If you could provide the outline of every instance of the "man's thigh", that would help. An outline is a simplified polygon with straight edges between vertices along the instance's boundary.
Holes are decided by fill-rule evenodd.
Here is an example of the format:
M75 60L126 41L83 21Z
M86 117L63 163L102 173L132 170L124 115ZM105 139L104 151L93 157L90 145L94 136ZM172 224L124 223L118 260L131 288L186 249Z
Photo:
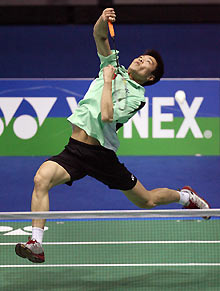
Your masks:
M41 165L36 174L36 176L39 176L45 180L47 180L49 184L49 188L51 188L54 186L68 182L70 180L70 176L68 172L60 165L57 163L53 161L46 161Z

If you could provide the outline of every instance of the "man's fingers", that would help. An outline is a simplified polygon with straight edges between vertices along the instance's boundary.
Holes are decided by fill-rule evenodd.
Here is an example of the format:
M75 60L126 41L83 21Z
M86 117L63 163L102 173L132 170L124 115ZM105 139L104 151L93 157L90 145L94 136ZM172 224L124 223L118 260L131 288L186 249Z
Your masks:
M103 11L104 18L106 21L115 22L116 20L116 14L113 8L108 8Z
M109 21L111 22L115 22L116 18L115 20L115 17L109 17Z
M115 71L115 67L111 65L107 65L109 66L104 67L104 71L109 72L110 72L114 73Z
M103 73L104 81L112 81L114 78L115 72L115 68L111 65L109 65L103 68Z
M114 8L107 8L103 11L106 12L114 12L115 14Z

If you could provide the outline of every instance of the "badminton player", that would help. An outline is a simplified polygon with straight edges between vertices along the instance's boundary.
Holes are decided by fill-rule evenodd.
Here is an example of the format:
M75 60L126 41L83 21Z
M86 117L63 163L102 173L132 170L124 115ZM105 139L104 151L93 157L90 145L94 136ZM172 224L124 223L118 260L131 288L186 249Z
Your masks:
M159 188L151 190L147 190L135 176L118 160L116 153L119 143L116 132L120 126L125 123L145 105L145 90L144 86L151 85L159 81L164 71L162 59L158 52L151 50L134 59L127 70L123 66L117 67L115 50L111 51L108 38L108 22L115 22L116 16L114 9L106 8L94 26L94 37L100 62L100 70L99 75L92 83L86 94L76 110L68 119L73 129L69 142L61 153L50 158L40 166L35 176L31 207L31 211L49 211L49 198L48 191L56 185L65 183L70 186L75 181L88 175L102 182L111 189L119 189L126 195L128 199L141 208L149 209L159 205L173 203L180 203L186 208L209 209L208 203L200 197L196 193L190 186L185 186L179 191L166 188ZM26 244L18 243L15 248L16 254L22 258L26 258L35 263L41 263L45 261L44 251L42 245L45 221L41 219L32 221L32 236Z

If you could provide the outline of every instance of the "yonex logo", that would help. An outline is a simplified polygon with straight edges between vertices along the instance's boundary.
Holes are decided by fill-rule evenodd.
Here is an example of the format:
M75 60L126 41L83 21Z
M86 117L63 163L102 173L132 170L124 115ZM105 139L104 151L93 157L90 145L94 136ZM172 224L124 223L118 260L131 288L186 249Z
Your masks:
M30 139L36 134L38 127L42 126L42 125L49 113L55 102L57 98L53 97L49 98L37 97L24 97L26 98L18 97L0 97L0 108L4 116L5 125L0 118L0 135L4 132L4 127L8 126L14 115L23 101L27 101L34 109L38 119L38 123L33 116L24 114L16 118L13 125L13 129L16 136L22 139Z
M189 130L193 134L194 138L212 138L212 131L208 129L202 132L196 119L196 116L204 99L203 97L195 97L190 105L186 102L182 104L178 104L184 118L176 133L173 128L167 129L163 128L162 124L172 122L174 121L174 113L163 113L163 107L167 107L172 108L175 103L174 97L152 97L152 138L185 138ZM23 102L27 102L32 106L36 113L36 117L25 114L16 117L13 124L13 132L18 138L26 140L35 136L38 130L43 124L53 107L58 97L0 97L0 111L2 111L4 118L0 118L0 137L9 124ZM132 138L132 123L134 124L141 138L149 138L149 98L146 97L146 104L144 108L124 125L123 134L123 138ZM77 107L77 103L75 97L65 97L72 114Z
M13 130L16 136L21 139L29 139L35 136L39 127L41 127L50 112L56 101L58 97L0 97L0 109L2 112L4 117L4 121L0 117L0 137L5 129L9 124L14 116L16 112L23 102L28 102L32 106L36 113L37 119L30 115L24 114L17 117L16 118L13 124ZM74 97L67 97L66 99L72 113L78 105Z
M152 138L185 138L189 130L193 134L194 138L212 138L212 131L206 129L203 134L195 118L197 114L204 99L203 97L195 97L190 105L186 102L179 104L179 108L183 115L184 119L179 128L176 135L174 129L164 129L162 126L163 123L170 122L174 122L174 110L172 114L172 108L175 104L175 100L174 97L152 97ZM146 105L140 110L139 114L137 114L124 125L123 134L124 138L132 138L132 123L134 124L141 138L149 138L149 98L146 97ZM167 107L171 108L171 113L163 113L162 110L163 107Z

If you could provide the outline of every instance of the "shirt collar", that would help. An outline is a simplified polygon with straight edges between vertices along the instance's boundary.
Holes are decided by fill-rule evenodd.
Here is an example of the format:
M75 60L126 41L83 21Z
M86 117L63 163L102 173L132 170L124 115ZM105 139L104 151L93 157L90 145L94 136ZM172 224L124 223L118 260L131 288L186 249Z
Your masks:
M132 84L133 87L138 88L142 88L145 92L145 88L141 85L139 84L135 81L130 79L130 77L129 77L127 69L122 65L120 65L120 71L125 74L127 75L125 76L127 81Z

